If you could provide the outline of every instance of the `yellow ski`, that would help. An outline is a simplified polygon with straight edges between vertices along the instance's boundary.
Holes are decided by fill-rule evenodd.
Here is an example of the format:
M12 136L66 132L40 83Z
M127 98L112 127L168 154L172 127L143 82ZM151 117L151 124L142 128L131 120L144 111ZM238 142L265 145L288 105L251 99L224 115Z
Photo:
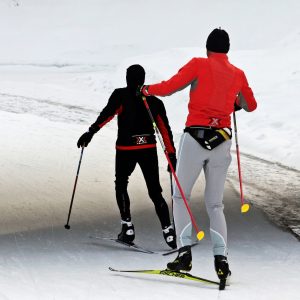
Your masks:
M119 270L109 267L109 270L115 272L137 273L147 274L162 275L180 278L183 279L195 281L220 286L220 283L218 282L207 279L192 275L192 274L174 271L166 269L162 270L157 269L149 270Z

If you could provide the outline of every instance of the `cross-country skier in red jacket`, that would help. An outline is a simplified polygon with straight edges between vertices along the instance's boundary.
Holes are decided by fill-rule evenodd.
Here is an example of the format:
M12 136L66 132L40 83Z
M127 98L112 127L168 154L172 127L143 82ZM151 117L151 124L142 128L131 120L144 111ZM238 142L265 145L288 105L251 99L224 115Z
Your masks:
M107 104L102 111L95 122L90 126L89 131L83 134L79 139L77 145L79 147L86 147L92 139L93 135L97 132L116 115L118 116L118 137L116 142L115 187L117 203L120 210L122 229L118 237L119 240L131 244L135 237L135 231L133 223L131 222L130 201L127 189L129 178L138 163L139 164L146 182L149 196L154 204L156 212L160 221L164 237L167 244L172 248L176 248L176 241L175 232L170 221L168 206L162 195L162 190L159 180L158 160L157 156L156 141L152 124L142 100L136 96L136 90L138 86L144 84L145 76L145 72L142 66L138 65L132 65L127 70L126 77L127 87L115 89L109 99ZM176 167L176 156L172 133L168 121L163 103L160 99L152 96L150 107L153 112L153 115L164 140L172 165Z
M207 58L194 58L185 65L172 77L168 80L160 83L141 87L137 92L147 96L152 95L165 96L170 95L190 85L190 99L188 105L188 113L185 130L180 142L176 173L181 184L185 197L189 200L193 186L203 168L206 180L205 189L205 201L210 221L210 230L215 260L215 267L218 277L225 280L231 274L227 259L227 233L226 222L223 211L223 192L227 171L231 161L230 149L231 145L231 113L235 110L242 108L249 112L255 110L257 105L252 91L249 86L244 72L230 63L227 56L230 46L229 36L225 30L215 28L209 35L206 43L207 53ZM190 271L192 267L191 242L192 226L191 221L183 200L177 187L175 187L173 195L173 205L175 226L179 248L179 253L176 259L166 265L169 269L179 271Z

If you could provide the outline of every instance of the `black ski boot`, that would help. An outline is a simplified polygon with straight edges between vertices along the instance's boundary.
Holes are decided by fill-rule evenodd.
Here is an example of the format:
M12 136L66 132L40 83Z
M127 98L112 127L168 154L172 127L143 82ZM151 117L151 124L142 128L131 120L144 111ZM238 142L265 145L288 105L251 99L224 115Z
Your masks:
M128 222L122 220L121 222L122 226L121 232L118 235L118 240L119 240L125 243L132 244L135 237L135 233L133 224L130 221Z
M226 257L221 255L215 255L215 269L220 280L220 284L219 288L220 290L224 290L226 285L226 280L231 276L231 272L229 269L229 265Z
M176 235L175 231L172 226L171 224L170 226L163 229L163 235L166 242L172 249L176 249L177 248L176 239Z
M174 261L167 264L167 268L170 270L180 272L180 271L184 271L186 272L191 270L192 268L192 259L191 246L184 246L179 249L178 255Z

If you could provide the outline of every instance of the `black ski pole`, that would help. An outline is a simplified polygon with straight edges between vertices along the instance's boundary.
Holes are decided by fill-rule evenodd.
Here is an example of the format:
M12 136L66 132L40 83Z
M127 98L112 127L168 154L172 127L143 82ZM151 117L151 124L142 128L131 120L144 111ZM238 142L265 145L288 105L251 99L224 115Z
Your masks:
M170 184L171 194L171 198L173 198L173 185L172 178L172 174L170 171Z
M174 226L175 226L175 224L173 212L174 211L173 208L174 207L173 202L174 204L173 197L173 183L172 178L172 174L170 171L170 183L171 195L171 199L172 203L171 201L172 209L172 218Z
M68 216L67 223L64 227L69 230L70 228L70 227L69 223L72 209L74 197L77 184L78 177L81 164L84 148L83 146L82 148L80 158L77 170L76 179L75 177L75 182L72 195L71 199L71 203L70 204Z

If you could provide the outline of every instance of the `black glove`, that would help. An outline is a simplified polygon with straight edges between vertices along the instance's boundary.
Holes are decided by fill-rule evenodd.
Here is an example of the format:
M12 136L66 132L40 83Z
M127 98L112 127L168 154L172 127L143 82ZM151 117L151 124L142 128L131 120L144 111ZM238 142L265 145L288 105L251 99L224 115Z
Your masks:
M87 132L85 132L79 139L77 143L77 146L78 148L83 147L87 147L91 140L94 134L95 133L93 133L89 131Z
M235 103L234 104L234 111L238 111L242 109L242 107L241 107Z
M177 164L176 154L174 153L170 153L172 154L168 154L170 160L173 168L174 170L175 172L176 170L176 162ZM168 163L167 171L170 173L171 173L171 169Z
M148 86L146 85L141 85L143 86L138 86L136 92L136 96L149 96L148 90Z

